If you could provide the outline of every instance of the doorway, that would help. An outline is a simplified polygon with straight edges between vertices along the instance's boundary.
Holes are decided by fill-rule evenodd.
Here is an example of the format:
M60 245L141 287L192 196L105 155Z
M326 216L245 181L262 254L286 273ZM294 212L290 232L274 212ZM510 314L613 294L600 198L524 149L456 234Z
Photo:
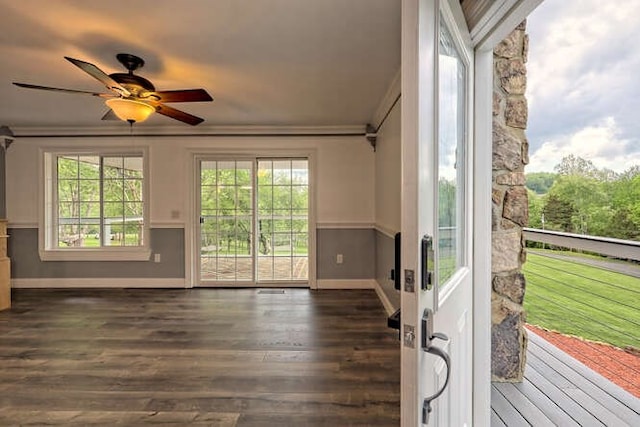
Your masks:
M198 160L197 186L198 240L199 255L197 259L199 276L198 285L204 286L246 287L251 286L309 286L310 227L309 162L307 158L203 158Z

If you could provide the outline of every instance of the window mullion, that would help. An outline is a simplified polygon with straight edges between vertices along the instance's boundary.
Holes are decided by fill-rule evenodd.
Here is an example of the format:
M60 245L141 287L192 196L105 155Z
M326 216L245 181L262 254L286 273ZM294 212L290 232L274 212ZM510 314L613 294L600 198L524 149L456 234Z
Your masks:
M50 212L50 218L54 218L53 225L51 229L51 233L49 235L51 239L47 247L56 248L59 246L59 238L60 210L59 203L58 164L59 159L58 156L52 156L53 162L49 166L53 169L52 174L53 178L52 183L51 193L52 198L51 209L55 209L55 212ZM50 206L45 206L46 210Z
M100 247L104 247L106 244L105 238L104 207L103 203L104 197L103 198L104 191L104 159L102 155L99 158L99 214L100 230L99 234L100 238Z

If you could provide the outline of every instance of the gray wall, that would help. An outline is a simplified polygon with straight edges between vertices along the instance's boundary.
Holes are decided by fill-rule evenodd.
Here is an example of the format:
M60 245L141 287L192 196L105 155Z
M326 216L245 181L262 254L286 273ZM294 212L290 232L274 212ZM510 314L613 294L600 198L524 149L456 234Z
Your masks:
M9 230L10 237L8 248L9 256L12 260L11 271L12 278L143 278L185 278L184 230L180 228L158 228L150 230L150 240L152 252L161 254L162 261L156 264L153 260L145 261L111 261L105 262L83 261L41 261L38 252L38 228L17 228Z
M317 229L317 279L373 279L375 275L375 231L371 229ZM336 254L343 254L343 264L336 264Z
M162 253L162 260L159 264L151 261L45 261L41 261L38 252L38 230L34 228L14 228L9 230L10 235L8 251L12 261L12 277L17 279L42 278L185 278L184 232L182 228L155 228L150 229L152 253ZM318 279L372 279L376 277L376 232L372 229L319 229L317 233L317 271ZM343 254L344 264L336 264L337 253ZM391 263L393 265L393 240L391 240Z
M375 256L376 260L375 266L376 266L375 277L378 283L381 287L386 296L395 309L400 308L400 292L394 288L394 282L390 277L390 273L394 266L395 254L394 239L376 230L375 233L375 244L376 252Z

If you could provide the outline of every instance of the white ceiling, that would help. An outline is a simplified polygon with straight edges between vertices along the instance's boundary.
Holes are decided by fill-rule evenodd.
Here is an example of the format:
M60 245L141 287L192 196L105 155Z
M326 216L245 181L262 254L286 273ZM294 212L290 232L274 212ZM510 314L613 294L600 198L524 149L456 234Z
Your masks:
M18 88L12 85L13 81L81 90L102 91L101 84L62 58L68 56L94 63L107 73L125 71L115 59L117 52L133 53L145 59L147 65L136 73L152 81L158 90L205 88L216 99L211 103L170 104L205 119L201 126L361 126L370 121L400 67L400 0L100 0L0 0L0 124L12 127L107 127L126 123L103 122L99 119L108 110L100 98ZM157 114L139 127L188 126Z

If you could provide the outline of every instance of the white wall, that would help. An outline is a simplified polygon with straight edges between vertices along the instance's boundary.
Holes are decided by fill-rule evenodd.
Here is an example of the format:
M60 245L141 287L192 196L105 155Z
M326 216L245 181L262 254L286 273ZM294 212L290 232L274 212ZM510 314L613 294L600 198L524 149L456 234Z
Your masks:
M399 101L389 115L378 133L377 148L375 155L375 223L377 228L385 233L390 234L400 231L401 225L401 142L400 126L401 110Z
M297 153L314 153L316 161L316 219L319 226L336 224L357 225L374 223L374 153L364 137L211 137L85 138L18 139L7 153L7 216L11 227L37 227L39 213L38 188L41 173L39 166L39 148L54 147L114 147L133 148L148 145L150 152L150 187L151 199L150 210L151 226L174 225L178 227L184 225L191 177L187 176L189 160L194 153L230 153L270 155L289 155ZM179 218L173 218L177 212Z

